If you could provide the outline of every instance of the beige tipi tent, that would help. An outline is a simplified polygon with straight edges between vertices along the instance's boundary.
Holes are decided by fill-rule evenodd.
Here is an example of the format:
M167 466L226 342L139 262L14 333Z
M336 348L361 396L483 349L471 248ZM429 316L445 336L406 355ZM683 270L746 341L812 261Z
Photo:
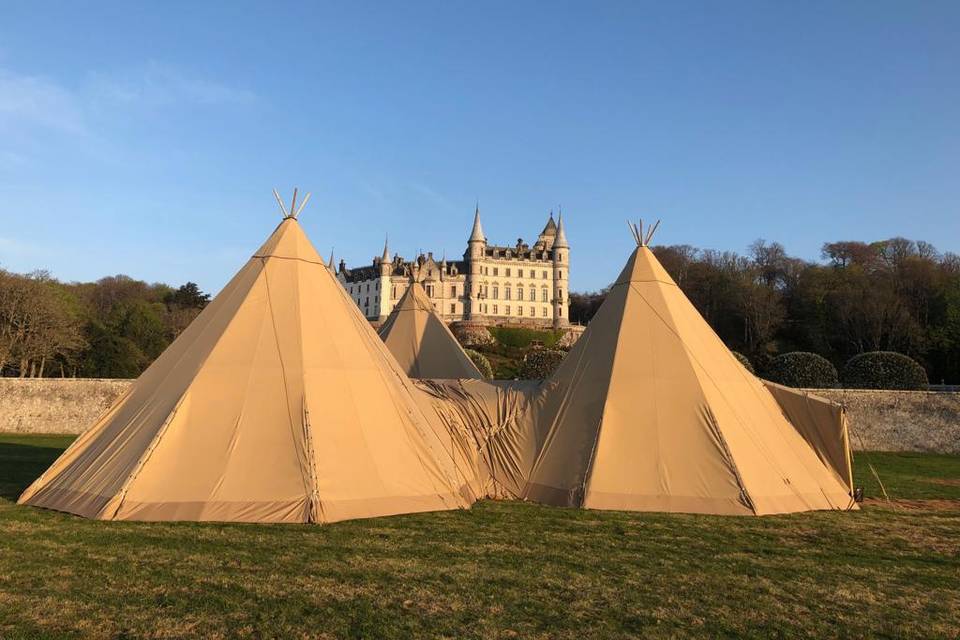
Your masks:
M21 497L18 502L100 519L319 522L465 507L474 499L466 478L461 478L448 450L448 436L421 412L411 394L413 386L308 241L293 213L287 215L267 241L181 336L149 367L120 401L71 447Z
M603 509L642 510L728 514L764 514L852 507L852 500L839 475L829 468L788 420L764 384L744 369L664 270L640 234L636 233L637 246L592 322L545 387L537 421L546 433L524 490L525 498L545 503Z
M380 329L379 335L410 378L452 379L479 378L483 377L443 321L434 310L432 303L419 283L413 280L410 285Z

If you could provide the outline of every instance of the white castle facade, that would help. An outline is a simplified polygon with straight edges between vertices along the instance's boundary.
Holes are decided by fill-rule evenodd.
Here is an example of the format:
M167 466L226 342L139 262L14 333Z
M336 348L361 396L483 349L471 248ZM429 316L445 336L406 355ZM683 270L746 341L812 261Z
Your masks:
M514 246L489 245L483 232L478 207L462 260L437 262L432 251L409 262L398 255L390 256L386 243L382 255L374 258L371 265L350 269L342 259L336 271L338 279L369 320L375 323L385 320L412 280L420 283L433 303L435 309L447 323L464 322L491 325L521 325L560 329L568 326L569 286L569 249L561 214L555 223L552 214L532 247L519 238Z

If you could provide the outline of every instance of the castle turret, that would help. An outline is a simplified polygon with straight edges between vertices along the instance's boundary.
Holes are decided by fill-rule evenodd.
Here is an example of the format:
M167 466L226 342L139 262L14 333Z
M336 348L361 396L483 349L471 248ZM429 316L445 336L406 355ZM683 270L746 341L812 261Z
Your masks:
M486 246L486 241L481 224L478 203L476 206L472 231L468 241L468 248L464 257L468 265L468 282L469 296L466 302L465 319L476 320L482 315L480 302L481 296L480 269Z
M379 262L379 269L381 277L387 277L390 275L391 267L391 262L388 249L388 240L385 236L385 240L383 252Z
M553 245L557 231L557 226L553 217L553 211L551 210L549 215L549 219L544 228L539 235L537 243L547 250L551 249Z
M553 281L554 285L553 308L553 320L554 328L560 328L568 325L568 301L569 247L566 237L561 213L559 213L555 236L552 247L553 261Z

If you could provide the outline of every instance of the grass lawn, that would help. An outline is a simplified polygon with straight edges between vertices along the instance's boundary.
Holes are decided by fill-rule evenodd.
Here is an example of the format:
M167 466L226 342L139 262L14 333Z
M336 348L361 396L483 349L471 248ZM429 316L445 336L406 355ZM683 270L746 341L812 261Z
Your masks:
M305 637L406 638L411 636L484 638L735 637L877 637L956 638L960 632L960 457L907 454L860 454L856 471L870 498L880 495L866 461L875 467L894 503L869 504L861 511L750 518L584 511L485 500L470 510L349 522L326 526L100 522L14 505L17 495L68 445L70 437L0 435L0 638L45 637Z

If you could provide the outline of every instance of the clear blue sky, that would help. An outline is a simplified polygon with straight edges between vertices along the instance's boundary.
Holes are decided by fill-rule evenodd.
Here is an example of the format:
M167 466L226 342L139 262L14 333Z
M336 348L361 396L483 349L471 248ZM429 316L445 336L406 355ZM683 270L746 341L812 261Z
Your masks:
M17 271L46 268L63 280L89 280L116 273L175 284L194 279L206 290L217 291L279 221L270 189L300 187L314 193L301 221L325 258L332 247L351 264L367 263L390 233L391 248L409 257L418 249L462 254L477 197L488 239L503 244L536 236L550 209L562 204L572 248L572 286L578 290L602 287L614 278L632 245L623 219L663 217L658 242L743 251L757 237L781 241L791 253L814 260L823 241L903 236L931 241L942 250L960 251L960 2L429 2L340 3L50 2L5 2L0 10L0 266Z

